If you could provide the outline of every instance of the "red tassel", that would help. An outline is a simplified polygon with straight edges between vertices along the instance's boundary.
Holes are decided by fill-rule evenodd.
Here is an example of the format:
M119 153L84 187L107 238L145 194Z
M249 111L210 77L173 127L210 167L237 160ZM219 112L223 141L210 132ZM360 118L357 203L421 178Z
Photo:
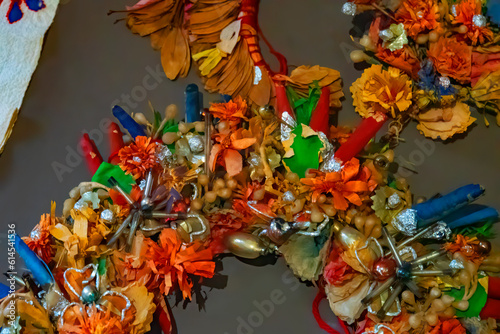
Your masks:
M110 145L110 151L111 153L109 157L108 162L114 164L118 164L119 160L118 157L118 153L121 148L123 148L124 144L123 139L123 134L121 131L120 127L114 122L112 122L109 127L108 130L108 137Z
M81 148L88 167L93 176L97 170L103 161L103 160L93 140L91 140L89 136L86 132L80 140L80 146Z
M321 90L321 94L316 107L312 113L311 119L309 125L314 131L321 132L328 136L329 134L329 113L330 91L329 87L323 87Z
M294 119L296 119L295 115L292 109L287 97L285 88L284 86L279 84L275 84L276 96L276 115L277 115L279 119L281 119L284 112L288 112Z
M380 118L380 121L373 117L365 118L356 129L352 134L348 140L335 152L335 158L339 160L344 163L349 161L361 151L376 134L384 124L388 117L384 114L377 115L377 118Z
M320 290L319 290L313 302L312 309L313 314L320 328L326 331L327 333L332 334L342 334L342 333L336 330L331 327L322 319L320 314L319 313L319 305L321 301L325 298L326 298L324 291ZM346 334L349 334L349 332L346 325L345 324L342 320L338 319L339 322Z

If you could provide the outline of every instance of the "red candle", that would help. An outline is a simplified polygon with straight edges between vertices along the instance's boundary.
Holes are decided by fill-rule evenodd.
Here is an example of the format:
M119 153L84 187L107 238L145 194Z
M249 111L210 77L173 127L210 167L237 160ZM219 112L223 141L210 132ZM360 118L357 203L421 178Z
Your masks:
M377 133L383 125L387 119L387 116L384 114L379 114L376 119L373 117L365 118L352 134L348 140L335 152L335 158L339 160L343 163L347 162L359 153Z
M95 173L103 161L103 160L93 140L91 140L89 136L86 132L80 140L80 146L81 148L88 167L92 175Z
M110 152L111 152L109 157L108 162L114 164L118 164L119 160L118 157L118 153L120 149L124 146L123 138L123 134L121 131L119 126L114 122L112 122L109 127L108 130L108 137L110 145Z
M313 112L309 124L310 127L315 131L323 132L325 135L329 136L329 113L330 91L329 87L323 87L321 90L321 94L316 107Z
M275 84L276 92L276 114L280 120L281 118L282 120L282 115L284 112L288 112L295 120L296 118L288 100L286 93L286 90L284 86L279 84Z

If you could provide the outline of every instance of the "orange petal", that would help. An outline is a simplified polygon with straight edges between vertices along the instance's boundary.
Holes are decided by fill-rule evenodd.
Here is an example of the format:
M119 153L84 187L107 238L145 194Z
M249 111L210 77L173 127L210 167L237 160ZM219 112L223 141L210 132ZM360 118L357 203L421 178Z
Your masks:
M334 191L332 192L333 196L333 203L335 208L339 210L346 210L348 207L348 203L339 191Z
M359 195L355 193L344 193L343 196L350 202L358 206L360 206L362 203L361 199Z
M239 150L248 148L256 142L256 139L254 138L244 138L242 139L233 140L232 143L232 147Z
M345 191L352 192L363 192L368 190L367 184L365 182L361 181L350 181L346 183L345 182L344 189Z
M216 164L218 157L222 150L222 146L219 144L214 144L212 147L210 156L209 160L209 164L211 171L214 171L216 166Z
M224 158L226 170L229 175L232 176L236 175L240 173L243 167L243 163L241 154L238 151L230 149L228 149L224 151Z

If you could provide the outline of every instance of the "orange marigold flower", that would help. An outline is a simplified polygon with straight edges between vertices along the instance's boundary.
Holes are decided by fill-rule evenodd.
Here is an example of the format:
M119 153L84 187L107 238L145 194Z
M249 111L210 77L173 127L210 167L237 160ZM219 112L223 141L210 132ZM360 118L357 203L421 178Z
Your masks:
M247 112L248 107L246 102L241 96L237 96L237 97L225 103L212 103L208 111L215 117L223 121L229 121L232 126L239 124L243 120L248 120L245 116Z
M434 0L405 0L395 14L395 17L398 22L403 23L407 32L408 36L415 38L418 34L428 32L439 27L440 23L439 22L440 17L438 3Z
M188 275L195 275L208 278L213 277L215 269L212 250L203 248L202 242L196 241L188 245L184 245L182 240L175 230L166 228L162 231L159 237L159 245L152 242L152 246L146 256L149 259L148 264L160 283L160 291L164 294L168 294L175 284L181 289L184 299L188 298L191 299L191 291L193 284Z
M418 72L420 69L420 62L410 47L406 44L402 49L391 51L388 49L384 48L380 45L375 56L382 61L407 73L413 78L418 78Z
M131 174L136 179L143 177L148 170L159 166L156 156L157 149L157 145L155 142L151 142L151 137L137 136L134 142L129 145L122 148L118 154L120 161L119 165L127 174Z
M368 117L376 115L378 113L391 113L392 117L396 117L397 113L402 112L408 109L412 103L412 90L411 86L412 82L408 76L402 73L399 69L392 67L385 71L381 65L373 65L363 72L362 76L355 81L350 88L353 97L355 109L362 117Z
M50 227L55 225L55 219L49 214L42 215L39 223L32 231L29 237L22 237L23 241L27 244L29 248L35 252L45 263L49 263L52 259L55 254L55 250L53 246L50 231Z
M453 6L454 16L452 23L466 26L468 31L461 35L465 40L470 41L471 45L483 44L484 42L493 40L494 33L485 25L476 25L474 22L474 16L482 14L482 0L464 0Z
M360 206L364 200L368 198L368 192L377 185L370 180L371 172L365 167L361 167L358 159L354 158L345 164L343 169L339 172L333 172L325 173L318 171L313 171L316 175L313 177L300 179L302 183L309 187L312 192L312 201L315 203L321 194L329 194L333 196L333 204L336 209L345 211L349 207L349 203Z
M119 317L110 311L108 308L106 312L101 311L94 305L82 307L78 304L71 306L64 314L62 324L58 328L58 332L62 334L120 334L124 332Z
M468 46L465 42L459 42L453 37L448 38L441 38L435 43L432 42L427 53L428 58L432 60L438 72L442 75L451 77L463 84L471 81L471 67L472 47Z
M219 133L214 136L217 143L213 145L209 160L209 165L212 171L214 171L217 165L224 166L227 172L231 177L241 172L243 165L243 159L239 151L247 148L256 143L256 138L251 136L251 132L242 128L241 128L234 132Z

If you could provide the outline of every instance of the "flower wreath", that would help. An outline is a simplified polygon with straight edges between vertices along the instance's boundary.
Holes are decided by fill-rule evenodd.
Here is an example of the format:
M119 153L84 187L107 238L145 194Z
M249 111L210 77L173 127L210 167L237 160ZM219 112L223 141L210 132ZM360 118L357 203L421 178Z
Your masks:
M320 289L314 305L318 325L330 333L338 333L322 320L316 307L325 295L332 310L342 321L342 332L373 333L463 333L495 330L500 300L497 279L486 274L499 271L499 255L490 255L491 227L498 217L496 209L471 203L485 192L481 186L472 184L426 201L415 202L406 181L396 175L398 169L392 149L371 139L380 122L373 118L365 119L353 133L348 128L331 126L325 135L312 120L329 113L329 95L321 94L317 103L297 110L290 119L294 124L284 123L281 109L251 107L240 97L211 105L201 113L198 94L193 98L188 87L186 111L198 119L191 122L176 122L178 110L175 105L168 106L164 115L152 109L149 120L143 113L129 114L116 105L112 112L129 134L125 136L115 122L108 127L111 152L106 162L92 140L85 133L80 144L93 179L71 189L60 216L56 214L55 202L28 237L15 236L11 242L30 270L21 277L10 275L22 287L16 291L1 285L0 321L3 333L146 333L156 313L164 333L172 333L172 321L166 296L177 292L187 300L206 278L214 277L220 254L227 253L250 259L269 254L282 256L299 279L312 282ZM278 106L288 105L288 99L278 102Z
M428 138L446 140L465 131L477 119L471 116L471 105L484 119L485 125L490 126L486 114L496 116L496 123L500 125L499 101L500 97L496 83L500 75L499 50L499 27L500 19L498 1L464 0L406 0L396 1L374 0L355 0L344 3L343 12L352 15L358 15L363 24L368 23L366 29L360 26L352 37L365 49L351 52L351 59L355 62L367 62L372 64L350 88L354 101L355 110L363 117L387 113L393 120L389 133L396 136L411 119L418 121L417 129Z
M126 22L133 32L150 36L153 46L161 50L164 69L170 79L188 73L192 56L198 64L207 89L225 94L222 101L204 110L197 87L191 84L186 90L186 116L179 123L177 106L168 106L164 114L152 109L148 118L142 113L130 114L116 105L112 112L127 133L125 137L116 123L109 125L110 153L106 163L91 138L85 134L80 143L93 178L72 189L60 215L56 215L55 203L27 238L15 235L11 243L30 270L21 277L9 274L22 287L16 291L1 285L0 321L3 333L146 333L155 314L165 333L172 333L172 321L166 296L177 292L187 300L206 278L216 276L216 262L224 252L250 259L269 254L283 257L298 279L312 282L320 289L312 307L319 326L329 333L339 333L323 322L316 308L325 295L334 314L341 318L342 333L438 333L495 332L500 302L498 279L488 275L500 271L498 254L491 254L492 225L499 219L496 209L472 203L484 193L482 186L471 184L425 201L415 201L405 180L396 175L398 168L387 140L377 142L373 139L388 117L397 118L414 103L414 83L398 69L373 65L353 87L356 108L365 118L355 130L340 126L330 126L330 107L340 106L341 89L338 72L322 67L300 67L287 76L285 59L273 50L281 64L280 72L272 72L258 50L258 0L226 1L200 0L192 2L149 0L130 7ZM470 111L462 99L451 110L432 117L454 118L457 107L461 118ZM377 1L357 1L361 10L364 4L387 12ZM423 68L436 86L433 64L425 63ZM401 26L388 26L392 34L402 40ZM441 93L427 105L445 99Z

